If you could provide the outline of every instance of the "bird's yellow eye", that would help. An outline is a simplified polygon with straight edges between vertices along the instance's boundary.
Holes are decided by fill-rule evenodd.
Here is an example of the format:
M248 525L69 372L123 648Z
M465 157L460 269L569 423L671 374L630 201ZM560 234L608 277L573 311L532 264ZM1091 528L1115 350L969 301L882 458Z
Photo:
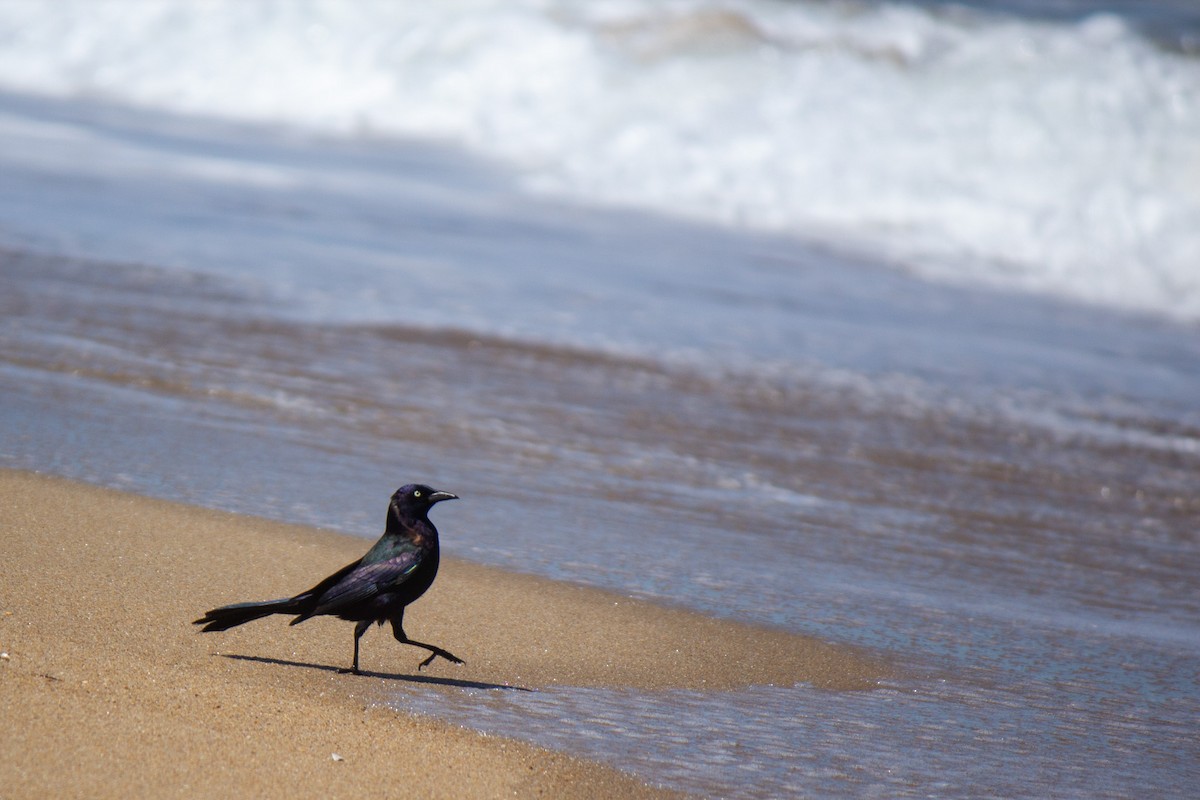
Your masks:
M421 497L421 491L419 490L414 490L413 495L413 496L417 498Z

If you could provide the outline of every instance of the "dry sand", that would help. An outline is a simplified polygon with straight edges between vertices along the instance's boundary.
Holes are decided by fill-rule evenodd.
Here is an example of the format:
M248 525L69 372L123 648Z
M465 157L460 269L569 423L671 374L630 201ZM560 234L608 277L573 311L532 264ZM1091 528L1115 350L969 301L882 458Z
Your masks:
M722 690L752 684L809 682L838 690L871 686L886 670L851 651L785 633L724 622L611 594L446 559L434 588L408 611L405 628L412 637L442 645L468 661L463 667L436 661L412 683L424 651L396 644L387 629L373 629L363 638L362 677L336 673L351 657L352 625L323 617L292 628L279 616L223 633L201 634L189 622L215 604L292 595L361 555L370 543L362 538L199 509L28 473L0 470L0 737L0 798L213 796L258 797L668 797L613 769L515 742L400 713L381 704L388 690L461 691L465 683L537 689L552 684Z

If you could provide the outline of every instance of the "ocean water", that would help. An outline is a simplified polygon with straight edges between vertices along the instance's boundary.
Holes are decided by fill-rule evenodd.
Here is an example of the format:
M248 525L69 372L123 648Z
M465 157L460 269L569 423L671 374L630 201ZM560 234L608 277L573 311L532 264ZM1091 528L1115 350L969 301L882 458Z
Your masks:
M146 108L284 126L353 139L432 137L505 162L522 187L551 197L645 209L717 223L778 232L868 252L908 271L945 282L1013 288L1194 320L1200 315L1199 249L1200 183L1200 11L1184 0L922 3L673 0L661 4L642 1L456 0L436 4L274 0L208 2L95 0L8 0L0 5L0 85L15 92L121 102Z
M1200 494L1200 180L1200 63L1192 56L1196 18L1183 4L1056 3L1033 15L1020 4L629 3L449 3L423 9L383 3L0 3L0 462L173 499L375 536L394 486L419 478L464 496L437 518L448 553L862 647L902 665L901 676L871 691L840 693L799 685L713 693L557 688L528 694L415 687L388 699L394 706L607 761L654 782L717 797L1189 797L1200 774Z

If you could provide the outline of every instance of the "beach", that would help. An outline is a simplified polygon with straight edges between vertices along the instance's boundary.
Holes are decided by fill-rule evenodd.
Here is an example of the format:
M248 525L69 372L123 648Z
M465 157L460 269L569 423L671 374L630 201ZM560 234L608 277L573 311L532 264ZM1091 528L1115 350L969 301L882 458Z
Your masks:
M810 681L840 688L869 686L887 670L849 651L792 635L729 623L592 590L450 560L432 590L409 611L410 635L449 646L467 661L461 668L437 662L418 674L419 651L398 645L385 630L364 636L363 677L337 673L350 656L351 625L321 618L293 628L277 617L221 634L199 635L190 621L215 604L294 593L358 556L367 544L361 538L179 505L39 475L0 471L3 578L0 625L0 702L7 729L0 790L5 797L200 796L671 797L613 769L503 738L388 709L382 692L407 683L440 691L534 691L551 684L728 689L758 683Z
M1183 0L909 3L446 3L229 1L126 4L16 0L0 6L0 458L6 512L0 580L0 671L8 736L1 794L159 795L169 786L285 793L292 775L337 796L328 781L432 781L394 794L483 792L610 795L656 787L707 797L1190 798L1197 781L1200 648L1200 336L1199 207L1189 166L1200 163L1200 19ZM215 605L293 595L361 555L382 530L388 495L405 483L424 483L462 498L436 507L444 570L404 620L409 633L466 659L414 672L424 653L375 628L362 639L363 678L337 674L352 659L352 624L321 618L290 628L282 617L202 636L190 622Z

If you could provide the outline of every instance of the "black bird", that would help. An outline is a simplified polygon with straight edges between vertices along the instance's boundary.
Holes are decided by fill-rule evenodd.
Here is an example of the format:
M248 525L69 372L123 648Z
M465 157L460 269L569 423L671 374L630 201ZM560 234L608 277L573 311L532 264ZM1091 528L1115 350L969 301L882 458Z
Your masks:
M192 624L203 625L202 632L221 631L273 614L295 614L292 626L318 615L332 615L355 622L353 663L350 669L340 671L359 674L359 640L372 623L390 622L395 637L399 642L420 647L431 653L417 668L424 668L438 656L461 665L462 660L442 648L409 638L402 629L405 607L421 596L432 585L439 566L439 544L437 531L426 515L433 505L444 500L457 499L456 495L418 484L409 484L398 489L391 497L384 534L361 559L346 566L307 591L287 599L232 604L211 610Z

